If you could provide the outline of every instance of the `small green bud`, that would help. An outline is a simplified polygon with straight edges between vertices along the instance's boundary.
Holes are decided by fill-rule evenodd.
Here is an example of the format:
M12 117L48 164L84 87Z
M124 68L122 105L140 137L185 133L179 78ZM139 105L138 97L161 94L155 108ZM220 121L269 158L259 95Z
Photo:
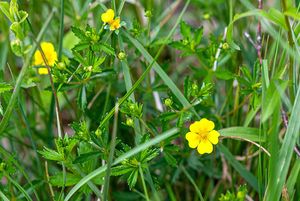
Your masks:
M1 163L0 164L0 172L5 170L5 166L7 165L3 162Z
M127 118L126 121L126 125L132 127L133 127L134 123L133 119L131 118Z
M229 44L225 42L225 43L222 44L222 49L226 50L229 49Z
M152 12L149 10L147 10L145 14L145 17L150 18L153 16Z
M210 14L207 13L203 15L203 18L207 20L210 19Z
M238 191L237 196L237 198L243 200L245 197L245 192L241 191Z
M66 68L66 66L64 62L60 62L57 64L57 68L60 70L65 70Z
M93 67L91 66L87 66L89 67L84 67L84 70L88 72L91 72Z
M102 130L101 129L97 129L95 132L95 134L98 138L99 137L102 135Z
M129 107L130 111L134 111L135 109L135 105L134 104L130 104Z
M125 52L121 51L120 53L119 51L118 58L120 60L124 60L126 57L127 56Z
M193 85L192 83L192 89L196 91L197 89L198 91L198 86L195 82Z
M187 39L183 39L185 40L182 40L183 45L188 45L189 41Z
M14 39L16 40L11 41L11 48L15 55L16 54L18 56L22 56L23 52L22 51L22 42L18 39Z
M173 103L173 101L169 98L168 98L164 100L164 103L167 107L171 107Z

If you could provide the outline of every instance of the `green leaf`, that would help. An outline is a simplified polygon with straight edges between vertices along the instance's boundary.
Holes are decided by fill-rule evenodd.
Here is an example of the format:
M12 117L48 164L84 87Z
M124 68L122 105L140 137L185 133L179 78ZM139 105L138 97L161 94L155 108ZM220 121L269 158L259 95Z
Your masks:
M279 103L280 105L280 95L275 85L276 84L284 91L288 85L288 81L272 80L270 83L269 87L267 89L265 97L264 95L264 100L262 103L262 122L264 122L273 114L274 110Z
M115 51L110 45L103 43L97 43L93 45L92 46L92 50L95 51L102 51L106 53L107 54L111 55L115 55Z
M223 80L230 80L235 78L235 75L229 71L228 70L224 70L218 69L215 73L216 77Z
M22 23L27 19L28 15L29 14L25 11L22 10L18 12L20 18L18 22L21 23Z
M296 143L299 138L299 132L300 126L299 122L300 110L299 111L300 105L300 88L299 86L297 93L289 121L285 136L284 137L282 145L279 152L279 156L277 162L274 166L274 172L273 177L269 179L269 181L265 195L265 201L275 201L279 200L281 196L281 192L285 184L287 175L289 170Z
M134 169L134 172L133 170L127 180L130 190L131 189L134 187L137 181L138 175L138 168L136 169Z
M253 141L259 142L263 142L266 140L265 136L260 136L260 131L258 128L242 127L230 127L228 128L222 129L217 132L219 132L221 136L225 136L230 137L230 136L235 137L239 137L245 139L247 139Z
M55 175L50 177L50 182L53 186L60 187L64 186L64 185L68 187L68 186L72 186L79 182L82 177L79 175L75 175L71 173L66 173L66 180L64 184L63 173L61 172Z
M98 158L98 157L102 154L98 151L94 152L90 152L82 154L79 154L81 155L77 157L73 162L74 164L87 162L87 161Z
M79 38L81 40L88 40L89 39L86 35L84 31L79 28L72 26L71 29L75 36Z
M110 170L112 171L111 174L113 176L118 176L126 174L134 170L136 168L131 167L127 165L119 165L121 166L114 167Z
M191 33L191 29L190 24L189 26L186 22L182 21L181 20L180 27L180 31L184 38L191 40L190 39L192 38Z
M63 161L65 160L63 155L62 154L57 152L54 150L50 149L46 147L43 147L45 148L41 151L38 151L38 153L39 153L45 158L49 160L58 161Z
M0 83L0 94L6 92L11 91L13 88L10 84L4 83Z
M10 7L8 2L2 1L0 3L0 8L1 10L8 19L12 22L14 22L13 16L11 15L9 9Z

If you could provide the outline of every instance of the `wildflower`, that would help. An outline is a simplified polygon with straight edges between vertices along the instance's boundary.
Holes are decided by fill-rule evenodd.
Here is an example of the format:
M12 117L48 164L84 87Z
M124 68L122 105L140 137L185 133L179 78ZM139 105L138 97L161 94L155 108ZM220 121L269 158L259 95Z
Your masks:
M189 147L191 148L195 148L197 147L198 152L201 154L207 153L211 153L213 150L213 145L211 144L215 144L214 145L218 143L218 137L221 135L215 130L213 130L215 126L213 122L205 118L204 118L199 121L197 121L190 125L189 130L190 128L190 132L188 132L185 136L189 143Z
M44 61L43 57L40 51L38 50L35 52L34 57L34 65L46 66L46 64L49 65L51 67L54 65L57 60L57 54L52 43L46 42L42 42L41 44L41 48L45 56L46 61L46 63ZM38 71L39 74L48 74L48 72L47 68L39 68Z
M111 23L114 19L114 10L110 9L109 8L106 12L101 15L101 20L105 23Z
M101 19L106 25L106 22L109 26L110 31L113 31L119 29L121 26L120 21L121 21L119 17L115 18L114 19L115 15L114 10L110 9L109 8L106 12L101 15Z

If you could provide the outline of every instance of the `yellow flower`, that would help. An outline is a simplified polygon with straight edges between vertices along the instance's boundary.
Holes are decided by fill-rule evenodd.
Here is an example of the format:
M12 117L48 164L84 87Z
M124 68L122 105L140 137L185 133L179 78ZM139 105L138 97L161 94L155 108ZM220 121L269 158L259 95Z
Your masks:
M114 19L114 14L115 16L114 11L113 9L108 9L106 12L101 15L101 20L105 23L111 23Z
M190 132L187 133L185 137L188 140L190 149L191 148L196 148L197 146L197 151L201 154L207 153L211 153L213 150L213 145L211 144L215 144L214 145L218 143L218 137L221 135L215 130L213 130L215 126L214 122L210 121L205 118L204 118L199 121L197 121L190 125L189 130L190 128Z
M42 42L41 44L41 48L45 56L47 63L49 66L53 66L57 60L57 54L52 43L46 42ZM46 65L43 59L41 52L38 50L37 50L34 55L34 65L40 65L44 66Z
M120 18L117 18L111 22L110 25L110 30L113 31L120 28Z
M115 15L114 10L110 9L109 8L106 12L101 15L101 19L106 25L106 23L109 24L110 31L113 31L120 28L121 24L120 26L120 18L118 17L114 19Z

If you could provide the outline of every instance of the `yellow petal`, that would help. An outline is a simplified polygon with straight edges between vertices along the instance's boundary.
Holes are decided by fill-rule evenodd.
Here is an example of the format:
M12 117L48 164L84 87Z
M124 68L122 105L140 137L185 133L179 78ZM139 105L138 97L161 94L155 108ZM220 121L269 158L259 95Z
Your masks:
M189 147L192 148L196 148L198 145L200 141L199 135L197 134L192 132L188 132L185 137L188 141L189 143Z
M209 120L205 118L202 118L199 122L199 126L202 132L203 131L209 131L213 130L215 126L214 122Z
M120 18L116 18L116 19L111 21L110 24L110 30L113 31L120 28Z
M48 69L46 68L38 68L38 74L43 75L48 74Z
M46 42L42 42L41 44L41 48L45 56L46 61L49 66L53 66L57 60L57 54L52 43ZM45 66L46 65L44 61L44 59L40 51L38 50L37 50L34 55L34 65L41 65Z
M109 22L113 21L114 17L114 10L110 9L109 8L106 12L101 15L101 20L105 23L109 23Z
M44 62L43 61L40 51L35 51L34 58L34 65L37 65L35 66L39 65L43 65Z
M55 51L53 44L49 42L42 42L41 45L41 47L44 52L47 51L51 52Z
M215 131L217 130L211 130L213 131L209 132L208 136L208 140L213 144L217 144L218 142L218 137L220 136L219 132Z
M195 121L197 122L192 123L189 128L191 132L197 133L201 132L201 126L200 121Z
M210 153L213 151L213 147L209 140L202 140L198 146L197 149L199 153L199 154Z

